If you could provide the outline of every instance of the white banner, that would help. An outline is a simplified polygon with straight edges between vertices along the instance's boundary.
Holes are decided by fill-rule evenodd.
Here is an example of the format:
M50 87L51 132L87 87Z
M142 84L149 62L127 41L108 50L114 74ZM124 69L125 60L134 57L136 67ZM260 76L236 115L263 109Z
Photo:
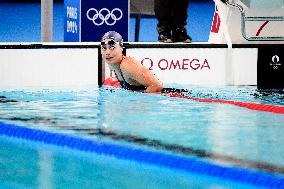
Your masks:
M71 86L94 85L98 84L98 48L79 48L55 48L47 49L49 48L37 49L0 49L0 55L1 59L0 66L0 87L21 87L46 87Z
M169 83L184 84L210 84L225 85L225 61L226 49L224 48L158 48L138 48L136 49L127 49L127 56L131 56L138 60L142 64L150 70L165 84Z

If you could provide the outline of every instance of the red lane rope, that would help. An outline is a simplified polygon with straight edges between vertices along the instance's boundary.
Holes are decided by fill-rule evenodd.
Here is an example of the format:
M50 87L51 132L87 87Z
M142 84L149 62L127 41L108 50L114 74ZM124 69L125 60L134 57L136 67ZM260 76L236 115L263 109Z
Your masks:
M177 98L180 98L194 100L200 102L215 103L228 104L235 105L241 107L247 108L253 110L267 112L275 113L280 114L284 114L284 106L279 106L266 104L262 104L247 102L243 102L228 100L209 99L203 98L198 98L187 96L177 93L166 93L161 95Z
M192 100L200 102L214 103L227 104L233 105L245 108L252 110L267 112L275 113L280 114L284 114L284 106L279 106L266 104L262 104L247 102L242 102L230 100L209 99L203 98L198 98L187 96L182 95L184 94L178 93L157 93L166 96L176 98L180 98ZM117 88L121 88L119 82L116 80L112 78L109 78L104 81L104 85L107 85L112 86Z

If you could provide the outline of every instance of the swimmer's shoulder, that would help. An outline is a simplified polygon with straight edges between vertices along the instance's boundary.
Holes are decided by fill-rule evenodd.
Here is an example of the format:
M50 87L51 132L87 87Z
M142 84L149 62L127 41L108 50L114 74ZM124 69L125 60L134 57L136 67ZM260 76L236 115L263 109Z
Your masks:
M135 66L133 65L137 66L137 63L139 66L139 62L133 57L128 56L124 56L123 60L122 60L120 68L122 69L127 67L130 66Z
M128 62L126 63L131 62L137 62L137 61L134 57L128 56L123 56L123 58L122 62Z

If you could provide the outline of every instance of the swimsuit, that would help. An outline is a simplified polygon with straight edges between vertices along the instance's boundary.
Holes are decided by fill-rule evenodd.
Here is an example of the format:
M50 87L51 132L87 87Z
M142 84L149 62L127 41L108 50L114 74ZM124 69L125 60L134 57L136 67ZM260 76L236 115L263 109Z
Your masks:
M118 80L122 88L128 90L138 91L142 90L146 90L146 87L141 85L140 86L132 85L127 82L126 81L120 69L121 77L122 75L122 80L119 80L119 78ZM116 71L115 73L117 77L117 79L118 77L116 73Z
M148 88L142 85L138 86L134 85L132 85L127 82L126 81L120 68L119 67L119 71L122 78L122 80L119 79L118 74L114 71L119 82L122 88L127 90L138 91L144 91ZM189 93L191 92L185 89L166 88L163 88L161 92L162 93ZM124 56L123 59L125 58Z
M132 85L127 82L126 81L121 70L122 69L119 69L121 77L122 77L122 80L119 79L118 74L114 71L119 82L122 88L128 90L139 91L144 90L142 91L146 90L147 87L146 87L142 85L138 86L134 85ZM123 59L125 58L124 56Z

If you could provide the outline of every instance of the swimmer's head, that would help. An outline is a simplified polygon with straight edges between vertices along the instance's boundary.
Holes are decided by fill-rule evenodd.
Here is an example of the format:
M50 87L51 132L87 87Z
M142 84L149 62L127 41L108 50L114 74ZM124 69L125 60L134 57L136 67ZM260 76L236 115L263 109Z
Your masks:
M110 31L106 33L105 33L101 41L101 52L103 60L107 63L110 64L120 63L122 61L123 55L123 42L122 38L120 34L114 31Z
M117 32L113 31L108 31L110 32L105 33L101 40L101 45L106 45L106 39L109 39L107 43L108 45L113 46L117 43L122 47L123 45L123 40L121 35Z

